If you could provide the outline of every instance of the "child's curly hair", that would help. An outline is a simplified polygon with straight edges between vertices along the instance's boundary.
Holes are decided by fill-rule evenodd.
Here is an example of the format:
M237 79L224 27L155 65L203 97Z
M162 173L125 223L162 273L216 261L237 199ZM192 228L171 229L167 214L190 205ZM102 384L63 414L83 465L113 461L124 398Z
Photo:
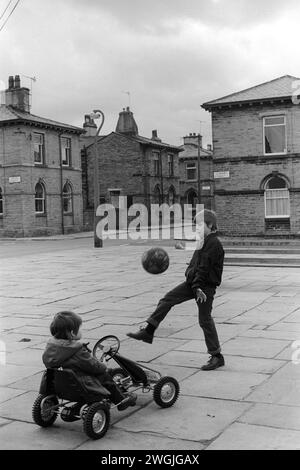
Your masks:
M53 321L51 322L50 329L51 334L57 339L69 339L72 332L76 335L77 334L82 323L81 317L77 314L71 311L62 311L57 313L54 317Z

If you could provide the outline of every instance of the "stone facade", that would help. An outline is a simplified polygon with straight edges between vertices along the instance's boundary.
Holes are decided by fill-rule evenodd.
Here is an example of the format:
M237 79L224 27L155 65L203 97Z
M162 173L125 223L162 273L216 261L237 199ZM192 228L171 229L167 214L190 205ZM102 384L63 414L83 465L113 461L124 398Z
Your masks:
M0 236L6 237L22 237L48 235L78 231L82 230L82 194L81 171L79 136L84 130L38 117L31 114L28 109L20 109L16 103L14 106L0 105L0 183L1 193ZM61 165L61 143L63 138L67 138L70 145L70 165ZM42 161L37 163L34 154L36 136L42 136L43 143L41 152L43 156ZM69 206L63 210L63 188L69 189ZM12 84L9 89L9 95L13 94L14 88ZM44 189L42 194L37 193L37 187Z
M260 236L299 236L300 230L300 106L294 104L291 98L292 92L292 77L286 76L277 80L283 91L283 96L274 97L276 90L276 80L252 89L229 96L227 100L226 98L203 104L204 108L212 112L213 144L213 166L215 186L215 207L218 217L219 229L222 234L227 235ZM275 215L270 216L266 211L267 183L274 177L278 178L286 185L289 201L289 216ZM264 130L264 118L284 118L286 145L282 152L266 152ZM251 94L251 99L245 99ZM261 98L256 100L256 94Z
M212 160L212 151L209 149L204 149L202 146L202 136L198 134L194 133L184 137L183 152L180 153L179 158L180 191L181 200L182 204L194 204L199 203L204 204L205 208L212 209L214 208L214 199L213 201L214 186ZM199 188L198 181L198 165L200 159L200 201L198 197Z
M177 147L164 143L157 137L157 132L153 131L152 139L137 135L138 130L131 111L127 108L121 112L116 130L108 135L97 139L98 157L98 169L100 193L99 202L115 203L117 196L127 196L127 203L128 207L135 203L142 203L148 207L151 203L156 202L161 204L165 203L180 202L179 187L179 166L178 155L181 149ZM94 208L94 179L95 143L91 143L90 137L81 136L82 153L83 189L84 213L84 223L87 230L92 227ZM173 162L173 172L170 171L170 157Z

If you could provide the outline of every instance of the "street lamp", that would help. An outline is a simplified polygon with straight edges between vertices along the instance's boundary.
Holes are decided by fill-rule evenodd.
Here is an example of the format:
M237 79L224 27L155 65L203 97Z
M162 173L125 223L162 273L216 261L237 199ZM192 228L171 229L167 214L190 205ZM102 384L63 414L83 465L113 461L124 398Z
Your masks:
M94 248L98 248L103 246L103 240L97 236L96 230L97 224L97 215L96 217L97 210L100 200L99 176L99 170L98 166L99 162L97 139L104 122L104 113L100 110L95 110L89 115L93 119L99 119L101 116L101 122L96 133L94 141L94 149L95 147L94 156Z
M199 132L198 137L198 148L197 167L197 171L198 189L198 204L202 203L201 202L201 180L200 182L201 173L200 169L201 155L200 151L201 145L201 136Z

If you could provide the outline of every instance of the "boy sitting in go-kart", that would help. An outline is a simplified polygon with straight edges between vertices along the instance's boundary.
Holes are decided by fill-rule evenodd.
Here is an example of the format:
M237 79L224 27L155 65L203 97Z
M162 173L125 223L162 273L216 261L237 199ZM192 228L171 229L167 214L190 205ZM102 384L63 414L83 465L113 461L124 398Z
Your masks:
M105 387L111 394L110 398L113 403L118 405L118 410L125 410L127 407L136 405L137 394L130 394L124 395L117 386L108 372L106 364L98 360L91 355L87 346L80 341L82 335L81 331L82 319L78 314L70 311L61 311L55 315L50 327L50 331L53 336L48 341L42 357L43 362L48 369L60 367L73 370L76 374L78 379L86 390L91 392L99 390L99 384ZM71 407L72 413L77 414L83 404L77 403Z

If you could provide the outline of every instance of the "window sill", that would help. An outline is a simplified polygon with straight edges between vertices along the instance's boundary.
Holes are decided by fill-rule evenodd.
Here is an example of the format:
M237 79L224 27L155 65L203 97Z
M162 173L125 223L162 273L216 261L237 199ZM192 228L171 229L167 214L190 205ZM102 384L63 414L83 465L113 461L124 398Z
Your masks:
M46 167L46 168L49 166L44 163L40 163L34 162L34 166L37 167Z
M62 215L67 216L72 216L73 214L73 212L64 212L64 214Z
M289 155L288 154L288 152L282 152L278 153L264 153L263 156L266 157L281 156Z
M35 216L38 217L47 217L47 214L45 213L35 213Z

